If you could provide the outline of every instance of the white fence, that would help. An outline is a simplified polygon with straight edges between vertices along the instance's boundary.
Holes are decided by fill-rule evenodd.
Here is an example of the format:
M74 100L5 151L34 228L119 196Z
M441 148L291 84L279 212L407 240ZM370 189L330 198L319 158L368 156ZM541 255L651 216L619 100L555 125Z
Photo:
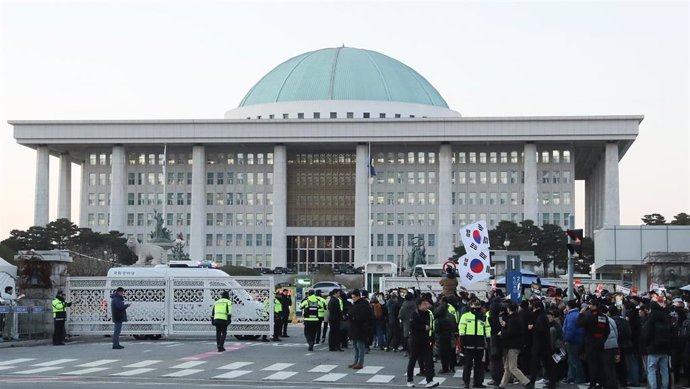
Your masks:
M70 277L67 282L67 301L73 304L68 310L67 327L68 334L77 335L109 334L113 332L113 324L111 320L110 297L119 286L125 288L125 301L132 304L127 310L128 321L123 324L122 333L134 335L211 335L216 333L211 323L211 312L214 301L219 298L223 291L228 291L233 301L232 323L228 329L229 335L273 335L273 317L274 283L272 277L164 278L121 278L89 277Z

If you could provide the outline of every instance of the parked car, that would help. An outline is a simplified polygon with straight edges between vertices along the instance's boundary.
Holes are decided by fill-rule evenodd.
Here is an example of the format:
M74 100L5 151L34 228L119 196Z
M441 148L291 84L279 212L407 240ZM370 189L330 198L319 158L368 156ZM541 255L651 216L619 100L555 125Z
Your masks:
M255 268L256 271L257 269L260 273L261 274L273 274L273 271L271 269L262 267L258 267L260 268Z
M287 274L287 269L282 267L275 267L273 271L273 274Z
M297 274L297 272L295 268L293 267L289 267L284 269L284 274Z
M357 273L355 268L352 266L347 266L345 270L344 274L349 274L347 275L355 274Z
M347 288L343 285L337 282L327 281L322 281L324 282L319 282L313 285L311 289L315 291L321 291L322 296L326 296L333 290L346 290Z

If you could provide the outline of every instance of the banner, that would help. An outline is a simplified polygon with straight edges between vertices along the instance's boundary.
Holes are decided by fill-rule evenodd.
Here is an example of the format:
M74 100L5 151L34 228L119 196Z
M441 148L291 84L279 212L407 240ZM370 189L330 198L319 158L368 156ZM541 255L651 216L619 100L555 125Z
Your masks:
M462 256L459 261L459 267L458 271L461 285L466 287L476 282L485 280L490 278L490 274L489 239L485 221L480 221L467 225L459 231L467 254Z

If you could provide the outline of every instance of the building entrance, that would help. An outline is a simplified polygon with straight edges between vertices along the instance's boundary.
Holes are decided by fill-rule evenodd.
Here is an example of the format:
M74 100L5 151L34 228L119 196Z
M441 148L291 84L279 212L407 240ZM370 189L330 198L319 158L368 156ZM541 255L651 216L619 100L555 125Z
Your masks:
M348 266L352 266L354 262L354 236L326 235L327 236L313 235L304 235L300 236L288 236L287 241L287 266L295 269L299 272L314 272L321 266L330 266L333 270L344 269Z

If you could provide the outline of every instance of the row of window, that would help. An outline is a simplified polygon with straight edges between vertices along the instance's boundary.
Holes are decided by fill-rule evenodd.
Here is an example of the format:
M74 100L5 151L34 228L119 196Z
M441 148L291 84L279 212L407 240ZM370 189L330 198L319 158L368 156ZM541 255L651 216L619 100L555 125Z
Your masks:
M272 234L245 234L240 233L236 234L206 234L206 246L216 246L239 247L250 247L254 246L258 247L267 246L272 246Z
M139 153L129 152L127 158L127 163L130 165L152 166L173 165L192 165L193 159L191 153L167 153L167 155L162 153ZM273 153L268 153L209 153L206 162L210 165L216 164L239 165L273 165ZM88 160L90 166L107 166L111 164L111 154L107 153L91 153Z
M354 112L345 112L345 118L352 119L356 116ZM312 119L321 119L321 112L312 112ZM338 112L329 112L329 119L338 119ZM369 112L362 112L362 118L372 118L371 113ZM300 111L297 115L297 119L304 119L306 114ZM290 113L282 113L282 119L290 119ZM387 113L379 113L377 118L386 118ZM267 119L276 119L276 114L269 114ZM393 118L401 118L403 115L396 113ZM264 115L257 115L255 119L262 119ZM409 118L414 118L416 115L409 115ZM251 117L246 117L246 119L251 119ZM325 119L325 112L324 117Z
M273 206L273 193L260 193L248 192L244 193L240 192L228 192L226 193L206 193L206 205L247 205L252 206L256 205L259 206L264 205Z
M436 204L436 193L432 192L428 193L424 192L386 192L385 194L382 192L378 192L374 195L370 195L369 200L370 204L381 205L402 205L406 204L411 205L423 205L427 204L432 205Z
M521 193L515 192L503 192L499 193L493 192L486 193L482 192L478 193L472 192L467 193L463 192L451 192L451 205L515 205L524 205L524 198ZM570 205L572 201L571 192L541 192L540 201L543 205Z
M495 164L499 163L504 164L514 164L523 163L524 159L524 151L480 152L461 152L452 152L451 159L452 164L474 164L478 163L483 164ZM419 152L397 152L377 153L376 160L377 164L436 164L437 152ZM571 154L570 150L549 150L536 153L536 161L539 163L571 163Z
M246 226L250 227L255 226L273 226L273 217L272 213L206 213L206 226Z
M264 173L260 172L255 173L251 172L244 173L242 172L218 172L214 173L210 172L207 175L207 179L206 184L209 185L252 185L273 185L273 172L268 172Z
M451 184L524 184L524 171L513 170L514 171L453 171L451 174ZM377 176L370 179L372 183L381 184L436 184L437 180L437 172L407 172L389 171L387 172L377 172ZM571 171L541 171L540 183L567 184L571 183Z
M295 185L304 185L308 186L317 185L325 186L333 188L340 186L351 186L355 185L356 179L354 172L300 172L295 173Z
M305 153L301 153L297 154L291 155L288 158L288 164L311 165L350 165L356 163L356 155L348 153L332 153L334 154L326 153L317 154Z
M389 247L402 247L405 243L405 234L397 234L397 236L394 234L373 234L370 236L371 242L371 246L382 247L386 246ZM435 241L436 239L435 234L428 234L425 243L426 246L431 247L435 246ZM407 246L413 246L413 239L419 237L420 235L411 234L407 234ZM424 235L421 235L422 239L424 239Z
M270 254L262 255L264 254L225 254L223 257L223 254L207 254L205 257L206 261L215 261L215 263L238 266L243 266L251 268L259 267L272 268L272 259Z
M395 225L404 226L436 226L436 214L434 213L372 213L370 221L372 225L384 226L385 225L391 226Z

